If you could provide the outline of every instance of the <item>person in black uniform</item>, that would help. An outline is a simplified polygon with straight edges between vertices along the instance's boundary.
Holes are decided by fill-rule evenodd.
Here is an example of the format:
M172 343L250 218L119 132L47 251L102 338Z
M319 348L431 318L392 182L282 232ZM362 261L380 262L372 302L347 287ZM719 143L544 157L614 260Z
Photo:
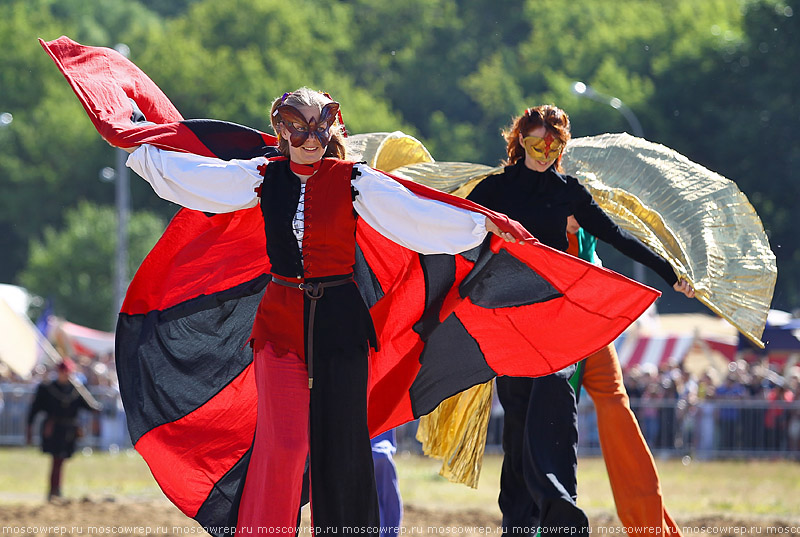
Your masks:
M575 393L569 381L576 367L572 366L547 377L527 378L502 376L497 378L498 396L505 410L503 438L504 455L499 503L503 516L503 532L521 535L561 531L572 527L570 534L589 534L588 518L576 504L577 412ZM652 269L677 291L691 297L695 293L687 282L678 279L669 264L637 239L618 227L593 200L591 194L573 177L562 174L560 166L562 151L570 137L570 123L566 112L554 106L545 105L527 109L505 132L508 159L503 172L486 178L469 194L468 199L520 221L542 244L564 251L568 249L567 219L572 214L581 227L599 239L610 244L622 253Z
M83 409L95 411L100 410L100 405L82 385L72 378L75 367L73 360L66 358L56 366L57 376L56 380L42 382L38 387L28 414L28 422L26 439L28 444L32 444L32 427L37 414L43 412L45 416L41 424L41 447L43 452L53 455L48 498L51 501L61 497L61 475L64 461L74 453L80 430L77 419L79 410Z

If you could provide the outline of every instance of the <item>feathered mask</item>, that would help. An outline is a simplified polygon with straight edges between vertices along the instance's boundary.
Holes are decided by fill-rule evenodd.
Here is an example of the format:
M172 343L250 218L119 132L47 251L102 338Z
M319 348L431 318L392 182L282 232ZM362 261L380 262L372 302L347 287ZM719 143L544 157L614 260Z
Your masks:
M335 101L326 104L321 110L319 119L314 118L307 120L302 113L293 106L284 104L277 107L276 112L279 116L281 121L290 132L290 142L293 147L300 147L305 143L309 136L315 136L323 148L327 147L331 137L330 131L336 120L341 105Z

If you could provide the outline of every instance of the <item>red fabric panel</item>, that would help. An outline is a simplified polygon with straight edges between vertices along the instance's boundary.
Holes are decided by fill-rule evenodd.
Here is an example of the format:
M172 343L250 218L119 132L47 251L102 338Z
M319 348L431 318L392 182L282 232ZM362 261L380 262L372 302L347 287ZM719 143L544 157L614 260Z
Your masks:
M179 509L190 517L194 517L218 480L250 449L255 431L257 399L253 368L252 363L233 381L203 406L181 419L155 428L140 438L135 447L148 464L154 477L166 495Z
M353 208L351 180L352 172L352 163L331 159L324 159L320 168L306 183L305 201L305 218L304 225L307 232L304 236L302 252L305 278L312 278L351 273L355 257L355 241L353 240L356 224Z
M516 376L540 376L554 372L592 354L613 341L626 328L659 296L659 292L611 271L590 264L539 243L522 245L504 243L499 239L493 239L493 250L500 246L531 267L562 293L563 297L534 305L494 310L494 315L487 315L485 310L463 300L455 309L455 313L481 345L489 365L500 374Z
M128 290L122 309L122 313L143 314L153 310L162 310L203 294L207 295L225 290L269 272L262 216L259 207L228 213L208 216L204 213L182 208L173 219L164 234L139 268Z
M258 413L263 417L257 429L247 471L247 476L239 508L237 524L237 534L251 535L266 534L265 528L289 528L294 527L301 501L301 484L309 449L309 410L310 390L308 386L308 374L304 360L295 354L285 354L277 351L268 343L254 358L255 378L259 391Z
M565 296L533 305L488 310L474 305L459 295L458 286L473 265L461 256L457 256L456 283L448 294L441 311L440 321L453 312L478 342L489 366L500 374L516 376L539 376L549 374L592 354L610 343L659 296L659 292L611 271L593 265L541 244L513 244L494 237L491 244L494 251L503 248L536 271ZM360 221L357 236L365 257L383 288L385 295L371 310L381 346L381 350L373 354L371 363L369 427L373 435L414 418L408 392L420 368L418 357L424 345L412 327L423 313L425 301L424 277L416 255L404 255L399 248Z
M259 351L263 347L265 342L269 342L277 353L293 352L305 359L304 298L304 292L298 289L275 284L268 284L254 321L250 339L255 351ZM273 321L280 318L279 324Z
M166 96L148 77L131 62L112 48L84 46L64 36L51 42L38 41L54 61L73 89L99 133L114 146L131 147L144 143L149 143L165 149L189 152L206 156L214 156L208 148L186 127L178 123L184 119ZM129 99L133 99L147 119L155 125L135 125L130 121L133 110ZM269 145L277 145L277 140L271 136L262 134Z
M409 390L420 368L418 358L423 345L418 335L411 328L423 312L425 301L425 283L417 254L394 244L359 219L356 237L366 259L386 296L370 309L380 345L380 351L370 353L370 377L368 389L369 402L368 423L372 436L413 419ZM404 356L409 359L401 360Z

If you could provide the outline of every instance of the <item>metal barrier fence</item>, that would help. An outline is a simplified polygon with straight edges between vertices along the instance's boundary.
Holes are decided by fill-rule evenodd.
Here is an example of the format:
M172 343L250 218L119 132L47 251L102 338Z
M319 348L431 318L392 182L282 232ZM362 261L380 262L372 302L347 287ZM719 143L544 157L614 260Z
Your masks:
M784 458L800 460L800 401L791 402L756 400L706 400L690 405L684 400L653 400L631 399L631 406L636 416L643 434L655 457L690 457L700 459L743 458ZM588 397L579 403L579 455L601 455L594 405Z
M631 405L654 457L690 457L699 459L748 458L780 458L800 460L800 400L793 403L743 400L735 401L711 400L688 406L685 401L667 400L631 400ZM589 397L583 397L578 407L579 456L600 456L601 452L594 405ZM490 418L487 436L486 453L502 453L502 415L494 415ZM422 453L421 446L415 439L416 423L409 423L397 429L398 450Z
M634 400L630 401L643 433L654 455L658 457L689 457L703 459L755 457L800 459L800 401L789 403L783 402L740 400L735 401L707 400L691 406L682 400ZM123 410L117 391L103 387L93 387L89 390L104 405L101 413L81 412L80 419L84 435L79 442L79 447L106 450L131 448ZM28 410L36 389L34 385L0 384L3 406L0 412L0 446L24 446ZM579 406L579 455L596 456L601 454L594 406L589 397L582 397ZM402 451L422 452L419 443L415 440L416 424L410 423L397 428L398 449ZM486 452L501 452L502 415L493 415L489 423ZM38 421L34 425L34 444L39 446Z

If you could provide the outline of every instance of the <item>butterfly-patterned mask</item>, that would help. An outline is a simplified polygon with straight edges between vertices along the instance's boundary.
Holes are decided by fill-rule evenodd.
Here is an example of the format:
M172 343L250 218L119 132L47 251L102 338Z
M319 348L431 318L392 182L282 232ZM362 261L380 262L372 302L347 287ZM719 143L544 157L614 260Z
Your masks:
M322 108L319 119L313 118L309 121L294 107L290 105L281 105L276 110L280 117L282 122L290 132L290 142L293 147L300 147L305 143L309 136L315 136L323 148L326 148L330 140L331 134L330 130L335 122L340 105L336 102L330 102Z
M560 154L564 146L562 142L549 133L543 138L532 136L527 136L522 139L522 144L528 154L534 159L538 161L548 161L555 160Z

